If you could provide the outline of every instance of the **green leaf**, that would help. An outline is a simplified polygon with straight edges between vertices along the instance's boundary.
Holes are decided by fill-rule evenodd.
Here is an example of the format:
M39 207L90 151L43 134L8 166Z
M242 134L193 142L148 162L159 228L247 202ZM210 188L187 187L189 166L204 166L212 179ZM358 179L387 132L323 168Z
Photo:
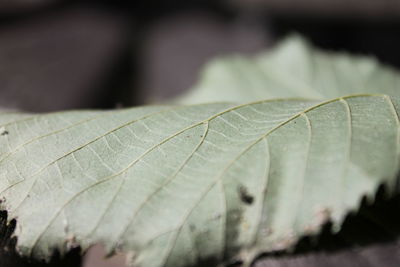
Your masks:
M17 220L15 235L18 239L17 248L22 255L48 259L56 248L62 253L79 244L84 250L96 243L104 243L109 253L120 251L128 254L132 266L190 266L202 260L214 259L223 264L240 259L247 265L260 253L290 248L302 235L317 233L328 219L332 220L335 229L339 229L345 216L358 208L362 195L372 198L379 184L386 184L389 193L395 192L396 176L399 169L399 124L400 100L389 84L398 79L391 70L373 71L354 77L343 68L329 67L344 62L342 66L372 66L372 61L329 56L316 52L322 62L332 62L309 71L307 63L286 78L294 87L273 87L280 72L262 71L269 74L255 80L260 72L232 89L232 96L224 96L232 102L240 102L258 97L240 92L256 89L252 84L259 81L270 90L259 91L263 98L282 96L313 97L314 100L291 99L259 100L244 104L221 103L179 106L149 106L113 111L79 111L44 114L0 113L0 188L1 208L9 211L9 217ZM286 63L282 58L297 59L297 67L301 65L300 59L310 57L287 53L289 45L301 45L296 41L289 41L269 56L278 65L296 69L296 64ZM295 77L306 77L300 71L304 73L315 73L308 91L298 82L294 83ZM356 92L372 92L374 83L377 94L346 95ZM207 100L219 100L208 93ZM331 85L333 77L342 82ZM324 89L316 85L326 83Z
M314 48L300 37L295 35L289 37L271 51L259 55L254 58L239 56L234 56L223 59L219 59L212 61L207 65L199 83L185 95L177 99L177 102L186 104L225 101L244 103L261 99L285 98L299 97L313 99L330 99L352 94L379 93L393 95L399 95L400 89L400 74L392 68L379 64L373 57L351 56L344 53L322 52Z
M41 115L5 114L1 116L1 125L9 132L1 137L1 175L0 184L1 196L6 200L2 204L17 221L18 248L24 256L48 257L55 247L63 251L78 243L85 249L94 243L103 242L110 252L115 249L134 253L135 266L184 266L205 258L214 257L222 261L239 258L248 262L261 252L288 248L303 234L316 232L329 217L339 226L347 212L358 207L360 196L373 193L379 184L385 183L393 190L399 159L399 127L398 122L399 100L383 95L346 97L321 103L312 101L286 100L261 101L243 105L215 104L175 107L147 107L108 112L69 112Z

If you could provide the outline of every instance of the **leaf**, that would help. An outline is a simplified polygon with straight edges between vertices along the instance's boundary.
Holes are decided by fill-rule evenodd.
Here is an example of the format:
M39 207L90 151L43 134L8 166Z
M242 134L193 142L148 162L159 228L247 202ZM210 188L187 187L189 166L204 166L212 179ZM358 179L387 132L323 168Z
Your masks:
M85 249L94 243L103 242L109 251L119 250L132 255L133 266L181 266L192 265L200 260L213 258L226 263L238 258L249 264L259 253L291 247L301 235L318 232L322 223L331 218L338 228L347 212L357 209L361 195L372 195L379 184L384 183L393 191L399 160L399 123L397 114L400 110L400 99L384 95L361 95L334 99L325 102L298 100L264 100L244 105L210 104L187 106L155 106L105 112L97 111L64 112L39 115L6 113L0 116L0 124L9 133L0 137L0 192L5 201L1 204L17 222L16 235L18 239L17 247L23 255L48 258L56 247L62 252L79 244Z
M207 65L199 83L185 95L177 99L177 102L187 104L225 101L243 103L254 101L261 99L288 98L298 97L313 99L330 99L352 94L379 93L391 95L399 95L400 87L400 76L398 71L380 64L373 57L357 56L350 56L344 53L322 52L311 47L309 43L299 36L295 35L289 37L271 51L259 55L254 58L239 56L234 56L212 61Z
M0 208L8 210L9 217L17 220L15 235L18 239L17 248L22 255L48 259L56 248L62 253L78 245L84 250L96 243L103 243L110 254L117 251L126 252L133 266L186 266L213 259L224 264L241 259L247 266L260 253L291 248L302 235L318 233L323 223L330 219L337 231L347 213L356 210L363 195L371 198L380 184L386 184L389 194L395 191L396 175L399 170L399 120L398 75L390 68L378 66L374 60L327 54L313 50L297 37L288 40L273 52L254 60L236 59L214 63L202 83L185 100L191 102L227 100L231 103L172 106L149 106L113 111L78 111L41 114L27 114L10 111L0 113ZM293 96L298 99L268 99Z

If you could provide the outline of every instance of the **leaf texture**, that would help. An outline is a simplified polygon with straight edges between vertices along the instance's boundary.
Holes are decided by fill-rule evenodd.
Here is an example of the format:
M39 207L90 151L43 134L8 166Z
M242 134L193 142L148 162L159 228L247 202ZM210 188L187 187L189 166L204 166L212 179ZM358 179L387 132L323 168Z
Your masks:
M400 100L393 96L373 94L342 97L324 101L291 99L281 100L261 100L246 104L219 103L183 106L151 106L112 111L81 111L40 114L0 113L0 126L5 130L0 137L0 195L3 200L1 204L17 222L16 235L18 239L17 248L24 255L47 259L55 248L63 252L78 244L84 249L96 243L103 242L111 254L115 250L129 253L133 266L190 266L202 260L214 259L225 264L238 259L248 264L260 253L289 248L303 235L318 232L321 225L330 218L338 229L348 211L357 209L362 195L372 195L380 184L385 183L390 191L394 191L399 162L399 124Z

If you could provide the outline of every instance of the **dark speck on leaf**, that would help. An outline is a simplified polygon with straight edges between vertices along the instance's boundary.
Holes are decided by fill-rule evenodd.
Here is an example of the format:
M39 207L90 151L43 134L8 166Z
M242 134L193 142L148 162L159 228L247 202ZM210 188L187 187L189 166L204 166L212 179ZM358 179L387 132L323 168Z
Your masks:
M241 186L238 187L238 191L240 198L242 202L248 205L251 205L253 203L254 199L254 197L248 193L247 188L241 185Z
M3 136L7 135L10 133L3 127L1 127L0 130L0 135Z

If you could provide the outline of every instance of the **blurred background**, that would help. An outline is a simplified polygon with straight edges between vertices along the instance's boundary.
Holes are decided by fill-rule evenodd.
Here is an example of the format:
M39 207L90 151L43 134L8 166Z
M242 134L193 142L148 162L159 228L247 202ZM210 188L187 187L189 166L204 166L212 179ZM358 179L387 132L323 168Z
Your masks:
M192 86L197 80L203 64L214 57L236 53L253 54L267 49L287 33L296 32L303 34L319 47L373 55L389 65L400 66L400 1L395 0L181 0L109 1L105 0L89 1L35 0L1 0L0 8L0 106L13 107L31 111L51 111L61 109L92 108L110 108L156 102L175 95Z
M250 55L267 50L288 33L296 32L305 36L319 47L334 50L346 51L374 56L386 64L400 67L400 0L175 0L147 0L143 1L101 0L94 1L32 0L0 0L0 106L38 112L45 112L64 109L99 108L115 108L162 101L192 87L199 78L199 73L206 62L216 57L238 53ZM345 251L340 254L314 254L299 258L280 258L258 266L338 266L339 261L341 266L399 266L400 251L396 242L367 248L361 252ZM101 248L90 251L84 267L107 266L118 267L124 264L120 257L106 262L100 258Z

